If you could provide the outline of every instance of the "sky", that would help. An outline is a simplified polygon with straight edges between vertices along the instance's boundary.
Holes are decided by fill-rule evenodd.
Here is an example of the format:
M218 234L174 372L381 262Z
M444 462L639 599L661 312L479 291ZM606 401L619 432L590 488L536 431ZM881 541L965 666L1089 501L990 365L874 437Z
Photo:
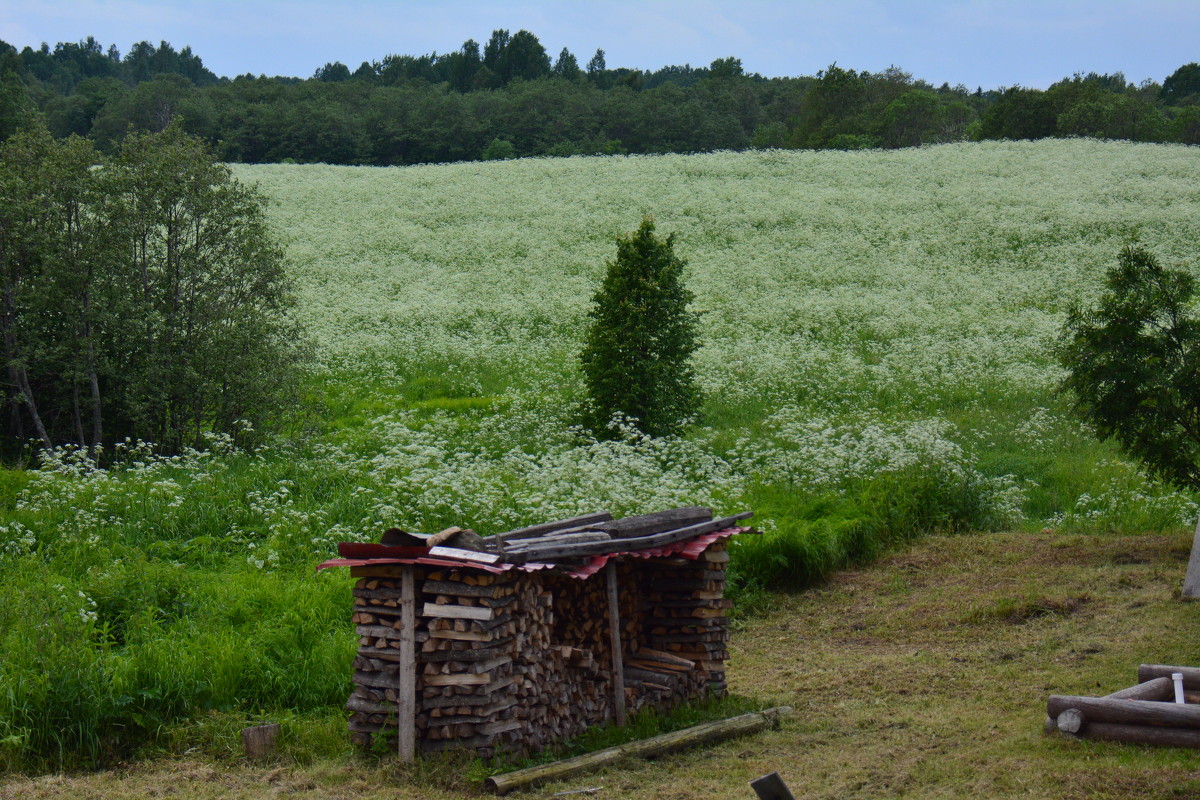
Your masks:
M90 35L125 52L137 41L168 41L179 50L188 45L215 74L231 77L244 73L309 77L326 62L340 61L351 67L389 55L456 51L470 37L483 44L497 28L533 31L553 58L566 46L583 66L600 47L609 67L656 69L667 64L706 66L716 58L739 57L746 71L771 76L811 75L830 65L875 72L894 65L929 83L989 88L1018 85L1041 88L1078 72L1122 73L1133 82L1164 79L1183 64L1200 60L1200 0L739 0L613 0L606 2L583 0L350 0L343 2L287 0L0 0L0 40L20 47L80 40Z

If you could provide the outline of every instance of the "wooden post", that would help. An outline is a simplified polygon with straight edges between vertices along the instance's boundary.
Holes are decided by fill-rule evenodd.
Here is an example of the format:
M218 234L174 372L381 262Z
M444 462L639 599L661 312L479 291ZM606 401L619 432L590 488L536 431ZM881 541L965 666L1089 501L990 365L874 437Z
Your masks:
M608 562L606 575L610 625L610 641L612 653L611 663L613 688L614 714L616 724L620 727L624 727L626 720L625 691L623 675L623 657L620 630L619 598L617 585L616 560L611 557Z
M416 667L415 644L415 584L414 567L410 564L405 564L401 572L401 625L399 629L398 695L397 699L398 755L400 762L414 761L416 749Z
M1200 598L1200 519L1198 519L1186 573L1181 592L1181 597L1195 599Z
M750 786L756 793L760 800L795 800L794 796L776 771L750 782Z

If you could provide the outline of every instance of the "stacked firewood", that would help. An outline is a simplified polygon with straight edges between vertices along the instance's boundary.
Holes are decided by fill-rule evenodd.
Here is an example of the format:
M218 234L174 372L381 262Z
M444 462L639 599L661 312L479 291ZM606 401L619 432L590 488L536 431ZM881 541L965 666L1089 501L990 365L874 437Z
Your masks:
M611 716L611 677L603 642L607 631L604 615L586 629L575 624L560 626L557 633L575 644L555 644L554 596L537 577L520 573L480 574L464 570L433 570L417 579L416 649L417 737L424 752L462 746L490 756L496 747L536 750L579 733ZM354 588L359 651L355 663L355 690L348 702L352 737L359 745L370 746L374 736L395 730L399 680L398 643L398 580L363 577ZM583 590L563 604L575 610L595 602L591 583L569 579L563 587Z
M724 661L728 658L727 646L729 634L725 612L733 603L723 597L725 585L725 568L729 557L724 541L712 543L699 560L672 559L656 570L653 578L646 578L647 589L641 596L641 612L644 629L643 639L649 647L693 662L706 679L708 692L723 693L726 688Z
M394 727L400 680L400 635L402 604L399 582L389 577L358 579L353 590L354 612L352 617L359 640L358 652L353 664L355 689L346 704L346 709L351 712L349 724L352 742L369 747L373 736L388 727ZM422 631L417 636L418 641L426 639L429 633Z
M535 751L613 718L621 685L626 711L649 707L664 709L724 688L728 601L722 600L727 555L723 539L712 543L696 560L674 556L616 558L607 565L615 581L621 668L615 673L609 592L603 575L584 578L540 566L553 558L560 564L581 564L598 549L615 553L663 546L662 538L680 542L732 526L745 514L714 521L708 509L687 508L616 521L604 513L512 532L510 537L479 537L459 530L442 545L423 550L405 539L396 546L408 563L363 563L354 567L354 616L360 645L354 663L354 691L347 703L352 740L368 747L381 735L391 740L403 718L417 748L426 751L465 747L488 757L498 749ZM456 568L415 562L426 550L435 560L475 559ZM503 563L539 563L532 571L517 570ZM402 642L402 630L411 632L411 645ZM413 598L406 610L403 585Z

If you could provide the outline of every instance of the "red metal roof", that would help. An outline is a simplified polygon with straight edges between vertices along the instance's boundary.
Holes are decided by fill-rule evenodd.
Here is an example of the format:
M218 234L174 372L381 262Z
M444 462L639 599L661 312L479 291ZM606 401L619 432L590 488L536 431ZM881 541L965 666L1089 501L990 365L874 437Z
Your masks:
M656 548L609 553L590 557L585 566L567 569L566 574L581 579L589 577L603 568L610 559L628 556L641 558L680 557L695 561L714 541L751 530L749 527L736 526L701 535L693 539ZM317 566L318 570L336 567L348 567L393 564L415 564L442 567L475 569L495 574L512 570L535 571L554 568L560 565L549 563L529 563L518 565L503 563L489 564L463 559L455 559L443 557L417 556L409 557L338 558L328 560Z

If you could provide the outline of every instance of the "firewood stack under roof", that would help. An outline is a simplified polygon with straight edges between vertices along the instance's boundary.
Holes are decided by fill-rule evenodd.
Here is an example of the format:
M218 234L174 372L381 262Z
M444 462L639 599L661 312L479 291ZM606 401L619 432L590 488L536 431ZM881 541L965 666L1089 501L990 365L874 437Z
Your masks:
M354 691L347 703L352 740L363 746L394 737L401 757L450 748L467 748L489 757L497 749L535 751L607 720L623 724L626 714L648 707L662 709L725 690L728 600L723 599L728 537L756 531L740 524L751 512L715 519L708 508L688 507L620 519L601 512L483 537L457 526L432 535L387 530L380 544L342 543L339 557L318 567L349 566L355 579L353 620L360 643L354 666Z

